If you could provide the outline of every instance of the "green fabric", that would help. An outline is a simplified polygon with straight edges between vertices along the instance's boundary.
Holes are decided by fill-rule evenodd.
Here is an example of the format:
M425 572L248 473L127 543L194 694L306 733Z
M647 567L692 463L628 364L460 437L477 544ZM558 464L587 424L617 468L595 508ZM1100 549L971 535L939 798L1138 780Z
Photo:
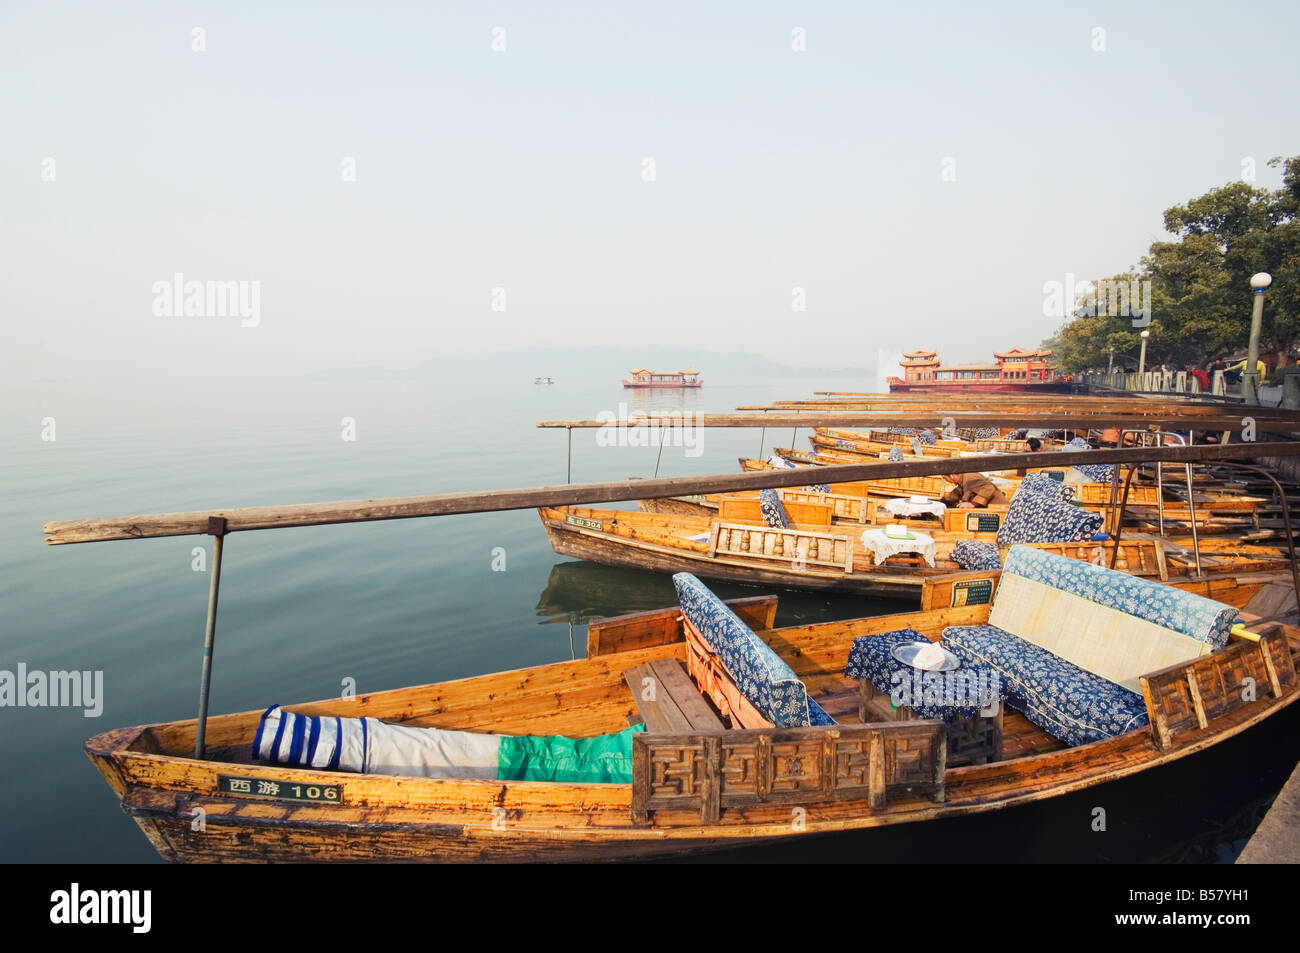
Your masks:
M498 754L498 779L504 780L579 782L630 783L632 778L632 734L646 730L643 723L620 732L585 738L571 738L559 736L501 736Z

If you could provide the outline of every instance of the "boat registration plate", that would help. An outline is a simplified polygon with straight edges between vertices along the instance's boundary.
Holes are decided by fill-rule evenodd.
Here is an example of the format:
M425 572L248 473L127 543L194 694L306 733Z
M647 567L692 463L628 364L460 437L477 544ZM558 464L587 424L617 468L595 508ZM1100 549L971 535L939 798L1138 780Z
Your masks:
M566 515L565 522L572 525L593 529L599 531L603 529L601 521L570 515Z
M342 786L329 784L307 784L267 778L243 777L221 774L218 777L218 793L249 797L332 803L342 803Z
M951 607L983 605L991 602L993 590L993 579L978 579L957 582L953 584Z
M973 514L967 514L966 523L966 532L998 532L1000 524L1000 515L996 513Z

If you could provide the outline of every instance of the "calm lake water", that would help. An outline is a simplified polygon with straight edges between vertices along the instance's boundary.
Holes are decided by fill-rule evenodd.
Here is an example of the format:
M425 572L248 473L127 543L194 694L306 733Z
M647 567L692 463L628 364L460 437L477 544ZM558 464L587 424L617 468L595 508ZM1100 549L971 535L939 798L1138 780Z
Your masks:
M605 373L546 386L489 373L430 379L284 381L226 394L205 384L186 395L130 400L109 394L65 399L49 388L4 421L0 524L0 669L103 671L103 714L88 719L80 709L0 708L0 860L31 862L156 862L157 856L82 752L84 739L108 728L194 716L209 575L193 567L206 538L188 537L53 547L44 544L40 526L48 520L564 483L566 452L564 431L535 429L538 419L593 416L627 401L634 409L724 409L827 389L865 389L865 380L708 380L701 392L632 397ZM587 618L675 604L669 577L600 567L555 556L534 510L237 534L227 539L210 710L221 713L336 696L348 678L364 693L556 661L584 652ZM573 481L653 475L657 448L605 448L590 431L573 434ZM701 457L667 446L659 465L661 475L735 471L737 458L759 452L758 431L707 431ZM843 596L782 592L779 625L898 611L898 604ZM1241 846L1233 818L1214 817L1204 830L1225 832L1201 859L1223 859ZM764 448L791 445L789 429L763 434ZM42 441L40 420L53 415L57 440ZM355 419L356 441L341 439L343 417ZM1156 842L1149 856L1170 856L1180 845ZM505 551L506 571L491 569L496 547ZM718 586L724 596L754 593L735 586Z

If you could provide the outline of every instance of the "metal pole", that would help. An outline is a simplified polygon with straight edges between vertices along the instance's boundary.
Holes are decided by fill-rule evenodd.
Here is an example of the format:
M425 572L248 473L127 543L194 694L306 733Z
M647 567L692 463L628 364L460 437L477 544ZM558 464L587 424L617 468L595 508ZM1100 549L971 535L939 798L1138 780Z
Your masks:
M567 427L566 431L568 435L568 452L567 459L566 484L571 483L572 455L572 427Z
M662 457L663 443L663 429L661 426L657 431L659 439L659 447L654 475L657 478L659 474L660 462Z
M213 538L212 563L210 569L210 586L207 613L196 732L195 759L202 759L204 754L207 716L209 705L210 683L224 538L226 531L226 520L222 517L208 517L208 532Z
M1138 373L1138 390L1145 390L1145 383L1144 379L1147 336L1142 336L1141 340Z
M1258 388L1261 383L1257 367L1265 291L1267 286L1254 288L1251 324L1246 366L1242 376L1242 397L1247 404L1259 404Z

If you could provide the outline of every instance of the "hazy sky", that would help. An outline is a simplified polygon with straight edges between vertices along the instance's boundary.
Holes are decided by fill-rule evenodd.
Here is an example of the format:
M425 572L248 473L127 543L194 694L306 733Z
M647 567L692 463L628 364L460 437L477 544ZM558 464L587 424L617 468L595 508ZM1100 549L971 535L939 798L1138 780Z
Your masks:
M1036 344L1058 324L1042 314L1044 281L1111 274L1133 263L1158 236L1163 208L1241 176L1243 159L1256 160L1259 185L1278 184L1267 157L1300 153L1296 3L867 4L863 3L22 3L0 5L0 254L4 371L10 383L202 378L208 372L290 375L339 364L403 366L440 354L522 346L680 342L709 350L754 351L794 364L877 365L877 353L928 345L952 360L986 359L993 349ZM260 321L155 313L154 285L180 272L186 280L259 282ZM805 288L806 312L791 312L793 289Z

